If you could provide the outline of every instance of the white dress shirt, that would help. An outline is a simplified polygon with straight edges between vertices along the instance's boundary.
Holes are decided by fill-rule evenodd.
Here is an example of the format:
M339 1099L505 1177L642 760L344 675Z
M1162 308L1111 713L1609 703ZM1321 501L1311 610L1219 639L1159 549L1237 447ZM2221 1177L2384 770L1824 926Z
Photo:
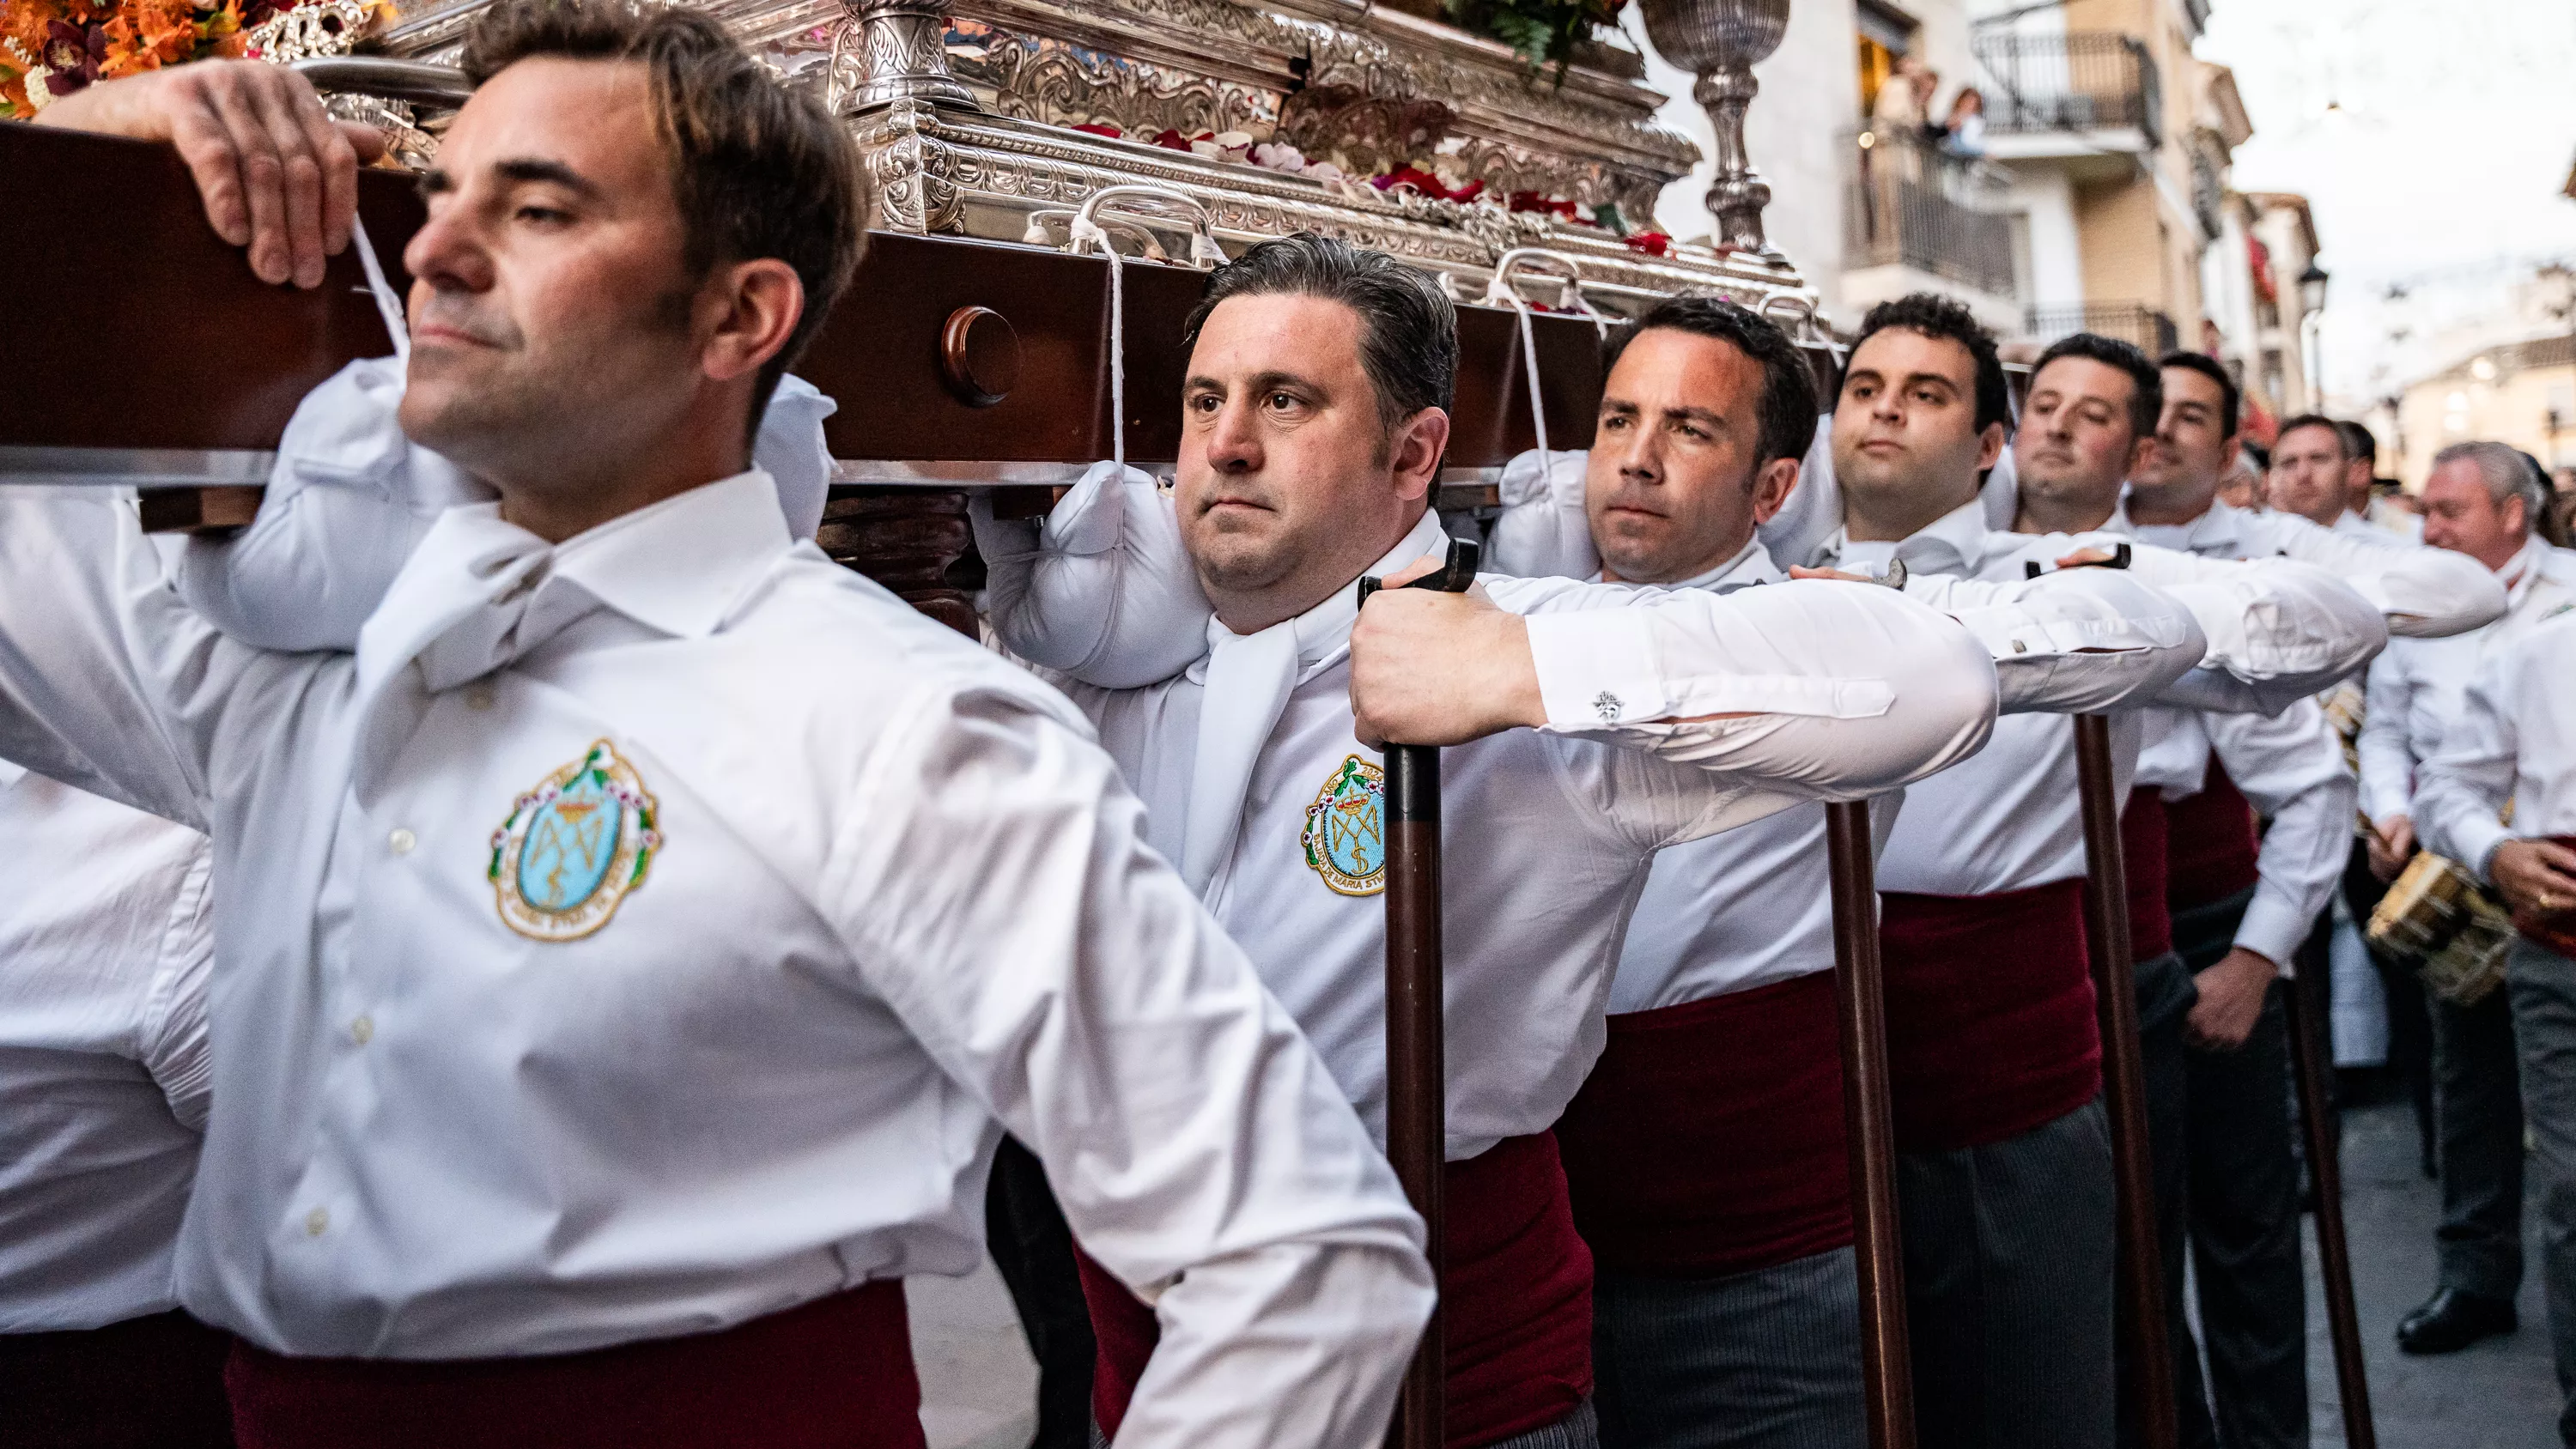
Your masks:
M356 655L264 653L218 636L169 589L126 501L0 489L0 753L188 823L209 822L228 909L216 920L212 1121L177 1255L181 1301L194 1312L279 1352L428 1359L550 1353L721 1328L876 1279L969 1270L980 1256L984 1176L1002 1124L1036 1150L1084 1243L1118 1274L1161 1292L1162 1337L1121 1444L1272 1444L1291 1410L1301 1442L1373 1445L1431 1295L1418 1222L1324 1066L1196 900L1142 843L1138 805L1062 697L789 536L771 480L756 470L690 491L551 547L479 505L442 514L366 627Z
M2008 599L2011 591L2058 577L2094 577L2088 588L2125 573L2188 614L2209 646L2196 675L2215 675L2260 697L2271 709L2286 708L2321 683L2355 667L2385 642L2384 629L2364 601L2315 569L2295 564L2217 564L2153 548L2135 548L2130 570L2075 570L2026 581L2026 563L2048 566L2080 548L2116 546L2117 535L2024 535L1992 531L1982 499L1964 505L1901 542L1853 542L1838 531L1819 548L1816 563L1882 573L1891 557L1908 564L1908 590L1955 608L1964 601ZM1999 720L1993 741L1978 756L1909 790L1878 877L1884 891L1959 897L2014 892L2082 876L2086 871L2072 725L2051 713L2021 713ZM2144 734L2137 706L2175 698L2152 674L2132 677L2124 689L2068 689L2049 704L2064 711L2111 711L2115 794L2125 801Z
M1552 1125L1589 1072L1606 1036L1602 1018L1623 934L1657 849L1762 819L1800 802L1877 795L1974 751L1993 719L1995 674L1975 640L1952 622L1885 589L1790 582L1726 595L1489 576L1481 582L1497 605L1525 616L1549 725L1503 732L1443 751L1447 1156L1456 1161ZM1384 902L1349 852L1326 851L1347 771L1375 771L1380 756L1353 737L1347 640L1356 591L1345 587L1302 617L1246 637L1210 622L1211 653L1177 677L1137 690L1067 684L1146 803L1148 840L1187 861L1197 841L1223 838L1202 887L1207 902L1317 1046L1373 1131L1384 1130ZM1367 573L1380 576L1444 546L1437 518L1429 515ZM1277 641L1276 675L1237 669L1236 659L1267 656ZM1047 632L1019 610L1003 633Z
M1804 802L1735 829L1674 845L1656 854L1622 945L1607 1008L1612 1014L1653 1010L1792 979L1834 967L1826 813L1822 803ZM1757 540L1713 572L1669 586L1723 593L1787 579ZM1903 796L1895 793L1872 802L1872 822L1881 838Z
M2487 623L2504 614L2506 603L2500 584L2477 561L2449 551L2424 548L2346 515L2352 527L2321 528L2303 517L2278 511L2253 512L2215 500L2203 514L2182 525L2141 525L2128 522L2124 510L2106 527L2129 533L2141 542L2210 559L2290 558L2328 569L2379 609L2392 637L2445 637Z
M2364 722L2357 743L2361 764L2362 807L2374 822L2408 812L2417 769L2439 750L2445 728L2458 714L2469 682L2486 660L2500 653L2543 620L2576 604L2576 552L2556 549L2534 535L2495 575L2509 601L2502 619L2448 638L2398 640L2369 668Z
M2576 611L2563 611L2522 632L2514 642L2486 658L2464 692L2461 709L2424 769L2413 798L2414 821L2427 848L2467 865L2491 881L2491 857L2498 846L2512 838L2576 835ZM2499 820L2509 800L2513 813L2510 827Z
M2253 809L2270 821L2257 846L2257 886L2231 943L2269 959L2283 976L2295 975L2296 951L2331 900L2348 856L2357 787L2337 738L2315 701L2303 699L2270 718L2255 713L2158 709L2148 711L2138 785L2159 787L2168 802L2189 798L2202 790L2212 752ZM2188 525L2137 526L2122 507L2106 527L2160 546L2216 560L2290 556L2339 571L2377 603L2423 607L2457 570L2446 565L2423 570L2421 561L2377 538L2359 550L2296 515L2248 513L2214 501L2208 511ZM2467 617L2446 607L2429 615L2387 614L2391 628L2449 626ZM2371 668L2409 641L2395 638Z
M213 944L209 897L210 850L205 836L0 762L0 1043L0 1333L89 1329L175 1307L171 1256L197 1161L208 1096L206 977Z

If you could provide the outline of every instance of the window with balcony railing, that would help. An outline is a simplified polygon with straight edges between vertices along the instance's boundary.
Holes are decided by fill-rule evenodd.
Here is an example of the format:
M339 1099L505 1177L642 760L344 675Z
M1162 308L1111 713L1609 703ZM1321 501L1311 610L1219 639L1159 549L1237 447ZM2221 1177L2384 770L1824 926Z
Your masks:
M1987 34L1974 37L1971 47L1989 88L1984 90L1989 132L2005 134L2138 128L2152 146L2159 136L2161 99L2156 64L2141 41L2126 35L2096 32L2064 34Z
M2174 320L2166 313L2137 303L2090 303L2066 306L2034 306L2026 310L2025 325L2031 340L2044 345L2076 332L2088 332L2128 341L2146 351L2150 357L2159 357L2178 348L2179 332Z
M1850 153L1851 180L1846 213L1846 268L1904 265L1995 296L2010 298L2016 290L2009 218L1993 210L1992 201L2001 184L1974 163L1949 154L1910 134L1863 132L1855 140Z

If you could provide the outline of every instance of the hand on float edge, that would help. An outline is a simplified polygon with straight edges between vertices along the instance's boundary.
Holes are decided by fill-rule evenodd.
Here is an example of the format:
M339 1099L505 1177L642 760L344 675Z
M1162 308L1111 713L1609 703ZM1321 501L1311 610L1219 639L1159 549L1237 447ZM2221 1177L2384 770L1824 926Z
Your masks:
M1396 573L1363 605L1351 634L1351 695L1357 738L1374 748L1387 741L1434 746L1461 743L1514 727L1544 725L1547 719L1524 619L1495 606L1480 585L1462 594L1394 587L1442 566L1434 557Z
M2514 839L2501 843L2488 858L2487 873L2512 907L2550 917L2576 910L2576 851L2544 839Z
M2187 1044L2205 1051L2234 1051L2242 1048L2250 1037L2265 1002L2268 988L2279 972L2275 963L2261 954L2238 946L2219 962L2197 973L2194 979L2200 997L2185 1019L2184 1034Z
M258 60L209 60L94 84L46 107L37 124L171 143L197 180L209 223L226 242L247 248L250 267L263 282L311 288L322 283L326 258L348 246L355 215L357 166L383 153L383 139L371 127L332 121L309 82L290 70Z

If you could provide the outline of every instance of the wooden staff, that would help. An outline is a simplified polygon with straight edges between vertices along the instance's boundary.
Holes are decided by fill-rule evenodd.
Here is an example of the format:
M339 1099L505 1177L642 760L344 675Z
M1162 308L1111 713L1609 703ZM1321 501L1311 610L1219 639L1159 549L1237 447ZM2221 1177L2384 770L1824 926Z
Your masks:
M1827 804L1829 866L1836 962L1835 976L1851 1187L1868 1440L1873 1449L1911 1449L1915 1442L1911 1406L1910 1355L1895 1179L1895 1144L1889 1093L1882 967L1879 950L1872 834L1867 801Z
M1389 743L1386 747L1382 802L1386 921L1387 1152L1390 1162L1426 1228L1426 1245L1436 1276L1444 1270L1445 1081L1441 909L1440 759L1438 747ZM1389 1442L1401 1449L1443 1449L1445 1356L1442 1309L1436 1303L1405 1377ZM1474 581L1481 549L1472 541L1451 539L1445 567L1402 586L1463 593ZM1359 595L1362 606L1381 584L1364 577Z
M2354 1296L2341 1195L2339 1149L2317 1033L2326 1017L2318 1002L2330 969L2323 959L2303 963L2284 990L2284 1009L2310 1169L2316 1192L2315 1225L2322 1278L2347 1443L2351 1449L2377 1449Z
M2121 1286L2127 1300L2133 1410L2147 1449L2173 1449L2178 1443L2178 1419L2167 1330L2166 1308L2128 920L2124 860L2107 715L2086 714L2074 716L2083 825L2090 869L2086 880L2085 916L2104 1058L2104 1080L2114 1160Z

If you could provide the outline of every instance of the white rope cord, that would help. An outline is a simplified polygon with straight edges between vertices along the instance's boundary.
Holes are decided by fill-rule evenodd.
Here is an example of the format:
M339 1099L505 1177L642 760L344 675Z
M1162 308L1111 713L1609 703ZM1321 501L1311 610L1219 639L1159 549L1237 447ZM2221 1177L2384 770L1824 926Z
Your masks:
M1553 461L1544 409L1538 362L1529 307L1504 276L1499 273L1488 283L1487 300L1508 303L1516 313L1522 351L1522 358L1538 451L1541 456L1541 478L1543 483L1552 478Z
M392 289L361 217L353 217L353 241L370 290L398 360L407 365L410 348L406 318L403 302Z
M1122 259L1104 229L1093 218L1077 217L1069 229L1069 239L1077 248L1086 243L1097 243L1106 260L1108 271L1109 323L1109 372L1112 408L1112 461L1123 469L1125 463Z

